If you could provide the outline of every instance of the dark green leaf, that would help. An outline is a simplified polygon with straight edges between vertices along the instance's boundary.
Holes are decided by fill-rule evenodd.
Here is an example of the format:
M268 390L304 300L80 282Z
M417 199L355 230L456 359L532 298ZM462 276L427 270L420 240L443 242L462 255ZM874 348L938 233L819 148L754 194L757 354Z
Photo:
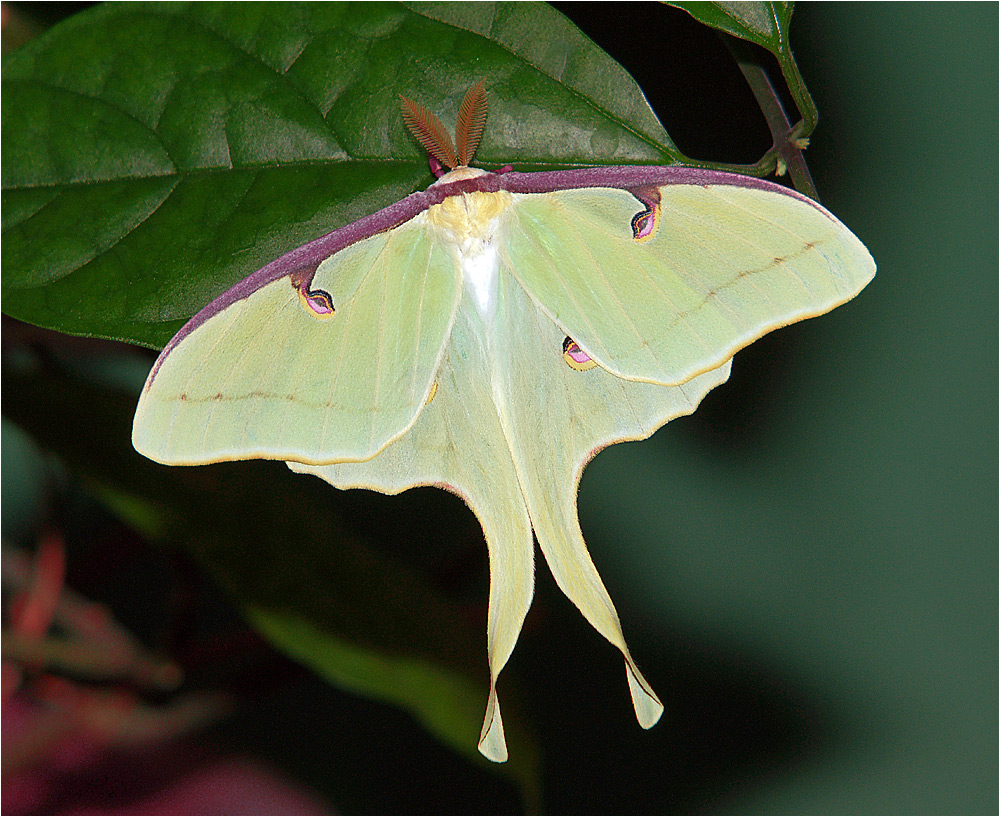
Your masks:
M234 283L289 249L393 202L431 181L424 155L403 127L398 102L399 92L431 108L450 126L466 88L484 78L490 95L490 116L478 157L481 164L563 165L613 163L670 163L679 156L631 77L562 16L545 5L475 3L117 4L94 7L60 24L7 59L3 75L3 310L17 318L61 331L161 346L193 312Z
M794 3L788 2L669 2L668 4L683 9L701 23L736 37L754 42L777 55L782 52L789 53L787 36Z

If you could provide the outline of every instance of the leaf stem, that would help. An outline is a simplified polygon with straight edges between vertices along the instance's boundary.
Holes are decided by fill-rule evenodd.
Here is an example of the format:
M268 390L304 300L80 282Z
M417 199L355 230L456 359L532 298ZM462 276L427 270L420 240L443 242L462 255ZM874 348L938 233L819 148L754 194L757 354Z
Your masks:
M688 166L733 172L759 177L763 177L771 174L782 175L787 171L796 189L817 201L819 197L802 152L818 121L818 112L791 53L786 49L777 49L774 53L801 117L794 127L790 123L777 91L752 46L742 40L719 31L719 35L743 74L764 116L772 136L772 147L755 163L747 165L694 160L682 154L678 157Z
M786 168L796 189L818 201L818 194L802 153L803 141L814 128L818 119L818 114L810 96L805 92L808 108L796 126L792 127L779 97L765 69L757 59L751 47L742 41L720 34L736 61L755 97L771 132L773 145L758 164L769 162L775 165L778 175L783 175L782 165ZM799 82L800 90L804 91L804 84L793 59L789 55L787 61L779 56L778 61L788 82L787 65L793 72L793 80ZM788 85L799 102L790 81Z

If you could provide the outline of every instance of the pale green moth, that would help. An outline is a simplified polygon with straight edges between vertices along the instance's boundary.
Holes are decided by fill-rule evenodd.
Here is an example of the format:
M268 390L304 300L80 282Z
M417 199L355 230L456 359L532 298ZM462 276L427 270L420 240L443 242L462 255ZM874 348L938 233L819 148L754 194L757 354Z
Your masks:
M403 104L407 124L436 161L450 168L430 188L283 255L220 296L192 318L162 351L142 391L132 431L135 449L160 463L189 465L250 458L284 459L293 470L318 475L340 489L363 487L393 494L419 485L437 485L460 495L480 519L488 545L491 579L488 621L490 692L478 749L491 760L505 761L507 752L495 684L515 644L533 593L533 534L559 586L597 630L622 652L637 719L647 729L659 719L663 706L629 655L618 617L585 546L577 518L577 486L586 463L604 446L647 437L673 417L691 413L707 392L727 379L733 353L772 329L825 312L853 297L872 279L876 266L862 243L830 213L803 195L758 179L680 167L611 167L538 173L488 172L468 167L486 120L482 83L470 91L459 113L455 144L435 117L412 102Z

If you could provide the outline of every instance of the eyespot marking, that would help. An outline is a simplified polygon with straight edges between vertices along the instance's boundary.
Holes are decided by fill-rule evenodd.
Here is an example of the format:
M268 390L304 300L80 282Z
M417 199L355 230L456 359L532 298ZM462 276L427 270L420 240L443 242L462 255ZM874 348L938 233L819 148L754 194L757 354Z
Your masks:
M331 318L336 311L329 293L320 289L313 290L308 288L316 268L295 271L289 277L292 285L297 291L301 305L312 317L323 320Z
M335 312L330 295L324 291L320 290L313 290L299 289L299 295L300 301L305 309L318 319L327 319L333 316Z
M634 240L641 243L652 239L656 234L659 224L661 212L660 195L659 189L654 187L633 189L632 193L645 208L634 215L631 221L631 226Z
M577 343L567 336L563 342L563 357L565 362L573 369L577 371L586 371L593 368L597 365L595 361L586 354Z
M633 235L633 239L639 242L643 242L651 240L655 235L657 231L661 212L659 203L649 203L646 209L636 214L632 219L631 224Z

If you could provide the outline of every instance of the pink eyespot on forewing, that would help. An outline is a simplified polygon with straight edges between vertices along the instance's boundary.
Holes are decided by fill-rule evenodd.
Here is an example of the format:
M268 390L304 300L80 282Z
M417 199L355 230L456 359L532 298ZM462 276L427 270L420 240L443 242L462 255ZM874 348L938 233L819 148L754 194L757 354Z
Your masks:
M327 292L318 289L314 290L308 288L315 270L315 268L293 272L290 278L291 284L297 291L301 305L311 315L319 319L327 319L333 316L335 311L331 296Z
M655 235L658 225L660 213L660 208L658 203L650 205L649 209L637 213L633 218L631 224L634 240L641 242L648 241Z
M563 356L566 363L575 370L580 371L586 371L593 368L597 365L595 361L587 355L579 345L569 337L565 337L563 344Z
M661 211L659 190L655 188L640 188L631 191L634 196L644 205L644 209L637 213L631 220L631 226L634 240L641 242L648 241L654 237L658 227Z
M330 297L327 293L320 290L310 291L299 290L300 299L306 309L312 312L317 318L324 319L331 317L335 311Z

